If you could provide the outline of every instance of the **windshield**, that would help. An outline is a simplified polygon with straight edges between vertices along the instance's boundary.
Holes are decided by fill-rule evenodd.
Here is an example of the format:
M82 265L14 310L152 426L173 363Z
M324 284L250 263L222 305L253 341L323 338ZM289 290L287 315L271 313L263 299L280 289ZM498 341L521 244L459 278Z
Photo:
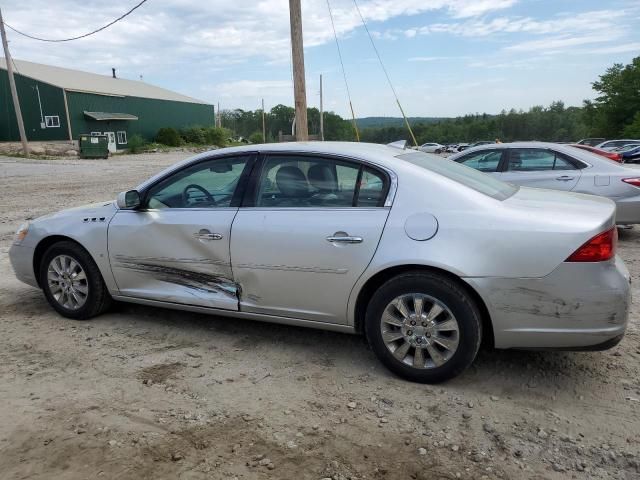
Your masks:
M518 187L501 181L471 168L443 158L431 156L422 152L417 151L400 155L397 158L401 159L420 167L446 177L493 198L500 200L505 200L517 192Z

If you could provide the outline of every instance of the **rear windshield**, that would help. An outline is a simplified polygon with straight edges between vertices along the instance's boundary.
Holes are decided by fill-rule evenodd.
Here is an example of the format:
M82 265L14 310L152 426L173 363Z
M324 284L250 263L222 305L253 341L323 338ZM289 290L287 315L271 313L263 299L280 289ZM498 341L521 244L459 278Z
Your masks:
M474 169L443 158L431 156L422 152L417 151L400 155L397 158L401 159L425 169L439 174L464 185L483 194L499 200L505 200L517 192L518 187L498 180L487 174L478 171Z

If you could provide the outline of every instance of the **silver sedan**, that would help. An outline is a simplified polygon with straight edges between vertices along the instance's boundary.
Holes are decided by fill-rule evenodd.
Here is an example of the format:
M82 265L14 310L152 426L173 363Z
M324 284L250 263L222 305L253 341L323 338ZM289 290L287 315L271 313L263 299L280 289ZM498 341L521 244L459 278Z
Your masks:
M560 190L604 196L614 201L617 206L616 222L620 225L640 223L640 169L623 165L598 155L570 146L551 143L533 142L518 142L520 143L496 144L478 147L447 158L491 175L503 181L523 186Z
M418 382L440 382L459 374L473 362L482 341L499 348L603 349L617 344L625 332L630 301L629 274L616 253L615 204L606 198L516 187L466 167L420 152L378 145L347 143L295 143L232 148L205 153L173 166L113 200L44 216L20 227L9 253L17 278L42 291L54 310L71 319L87 319L106 311L113 300L352 333L364 333L378 357L393 372Z

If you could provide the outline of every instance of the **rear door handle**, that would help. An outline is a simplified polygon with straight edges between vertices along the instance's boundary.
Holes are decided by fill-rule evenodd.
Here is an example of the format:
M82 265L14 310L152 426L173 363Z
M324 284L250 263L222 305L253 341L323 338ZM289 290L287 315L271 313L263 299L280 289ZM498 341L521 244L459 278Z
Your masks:
M556 180L563 181L569 181L574 180L575 177L566 175L564 175L556 178Z
M199 232L195 233L194 234L195 238L202 240L210 241L215 240L221 240L223 237L223 235L218 233L212 233L208 230L202 228Z
M326 240L332 243L343 243L354 244L363 242L363 238L357 236L339 235L327 236Z

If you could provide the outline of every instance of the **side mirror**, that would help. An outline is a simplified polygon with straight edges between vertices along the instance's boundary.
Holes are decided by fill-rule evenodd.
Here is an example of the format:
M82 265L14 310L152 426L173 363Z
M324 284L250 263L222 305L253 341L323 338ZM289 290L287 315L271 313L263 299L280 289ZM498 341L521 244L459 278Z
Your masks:
M119 209L130 210L135 209L139 207L141 203L140 195L137 190L129 190L131 191L121 192L118 194L116 202Z

